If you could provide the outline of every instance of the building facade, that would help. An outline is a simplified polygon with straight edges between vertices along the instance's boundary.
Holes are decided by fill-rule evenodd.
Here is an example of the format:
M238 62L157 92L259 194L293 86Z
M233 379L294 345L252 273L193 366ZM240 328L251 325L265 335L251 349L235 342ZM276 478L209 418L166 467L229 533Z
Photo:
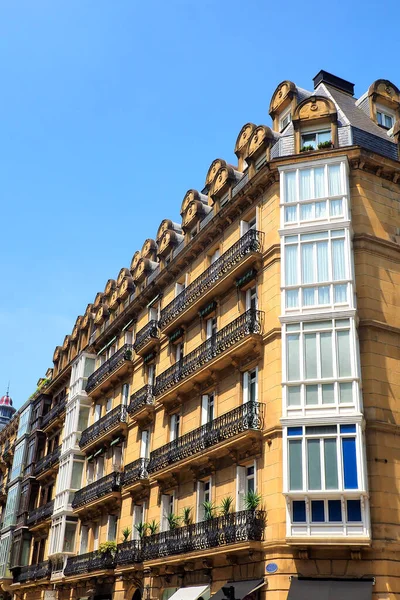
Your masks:
M155 236L134 253L131 264L106 284L53 354L54 367L19 416L19 425L0 541L13 538L12 551L5 541L3 589L19 599L168 600L177 590L187 600L259 598L270 600L317 598L329 590L334 596L391 600L400 596L398 458L399 454L400 334L400 91L391 81L377 80L357 101L352 84L321 70L309 92L286 80L277 87L270 102L271 127L247 123L239 133L234 149L237 165L217 158L209 167L202 191L188 190L181 204L181 222L163 219Z

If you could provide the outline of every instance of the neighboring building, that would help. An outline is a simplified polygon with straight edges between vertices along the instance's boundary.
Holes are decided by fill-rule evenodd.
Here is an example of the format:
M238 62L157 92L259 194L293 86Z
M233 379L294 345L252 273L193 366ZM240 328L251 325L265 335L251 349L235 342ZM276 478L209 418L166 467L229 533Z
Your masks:
M0 398L0 431L9 423L15 414L16 410L13 406L12 400L8 393Z
M314 79L314 91L307 91L286 80L278 86L269 105L273 126L245 124L235 144L236 166L216 158L207 172L204 189L187 191L181 206L181 223L163 219L154 240L148 238L115 280L110 278L53 354L54 369L21 414L18 432L0 543L0 558L14 535L10 564L14 580L2 583L19 599L169 600L177 589L185 587L185 600L257 597L268 600L332 597L389 600L400 596L400 497L397 487L399 466L400 324L400 91L387 80L377 80L358 101L353 96L353 84L322 71Z

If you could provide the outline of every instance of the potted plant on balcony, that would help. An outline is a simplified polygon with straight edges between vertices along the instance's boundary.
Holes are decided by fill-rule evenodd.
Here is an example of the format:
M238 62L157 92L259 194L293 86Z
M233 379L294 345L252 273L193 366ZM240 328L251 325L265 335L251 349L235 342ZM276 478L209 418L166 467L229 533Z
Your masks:
M169 528L170 531L175 529L178 528L181 517L180 517L174 513L171 513L166 516L168 522Z
M328 140L327 141L321 142L318 145L318 149L328 149L333 147L333 145L332 141Z
M225 516L224 517L228 516L231 511L233 507L233 503L234 501L232 496L228 496L224 498L223 498L221 502L220 511L221 516Z
M191 525L192 521L192 507L184 507L183 509L182 516L182 520L185 526L187 526Z
M204 520L209 521L207 520L212 520L216 515L216 511L217 509L214 503L210 501L205 501L204 503L203 501L204 516Z
M124 359L128 361L132 360L132 351L133 350L127 349L124 354Z
M99 554L105 557L108 555L114 559L117 549L117 545L115 541L108 541L101 543L99 546Z
M145 536L148 528L148 524L146 523L140 522L134 526L138 534L141 541Z
M153 519L152 521L147 524L147 528L150 533L150 535L155 535L157 532L159 528L159 523L158 523Z
M300 152L306 152L315 150L314 146L310 145L303 145L300 150Z
M253 511L257 510L260 506L262 498L261 494L259 494L253 490L249 490L244 497L244 504L245 510L249 511Z

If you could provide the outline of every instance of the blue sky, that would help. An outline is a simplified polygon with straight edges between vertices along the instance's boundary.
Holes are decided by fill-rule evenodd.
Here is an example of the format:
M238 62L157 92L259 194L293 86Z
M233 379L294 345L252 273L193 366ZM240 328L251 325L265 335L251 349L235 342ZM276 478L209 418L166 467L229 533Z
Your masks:
M321 8L288 0L283 4L263 1L191 0L106 0L3 0L0 5L0 212L2 240L0 259L0 394L5 392L9 379L14 403L18 408L35 389L37 379L51 366L54 348L70 333L76 318L123 266L129 266L131 257L147 237L154 237L162 218L178 219L180 205L187 188L202 189L209 164L218 156L233 162L235 139L243 123L270 124L268 105L276 85L286 78L310 90L313 78L321 68L354 82L359 97L376 78L385 77L400 85L397 38L392 26L400 17L399 2L383 2L371 10L361 1L331 3L323 15Z

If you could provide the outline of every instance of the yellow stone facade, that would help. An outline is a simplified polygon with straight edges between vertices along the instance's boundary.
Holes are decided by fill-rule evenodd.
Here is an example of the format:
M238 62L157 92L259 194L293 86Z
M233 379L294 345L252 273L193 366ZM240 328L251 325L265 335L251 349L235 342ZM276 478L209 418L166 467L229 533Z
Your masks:
M400 167L397 132L400 101L394 84L377 82L351 109L362 111L372 130L345 124L340 112L348 109L350 94L328 78L307 96L291 82L282 82L271 100L272 127L245 124L236 141L237 166L217 158L209 168L203 191L189 190L182 201L180 225L164 218L156 235L133 254L131 264L106 284L53 354L54 366L44 393L35 398L38 422L31 417L30 441L35 438L36 463L32 473L22 474L22 490L30 476L26 519L20 521L21 539L27 540L29 553L11 558L13 578L3 582L3 591L21 600L125 599L166 600L178 588L208 584L211 596L229 582L264 579L264 585L256 594L267 600L286 600L292 578L372 581L373 600L391 600L400 596L398 464L400 454L398 400L400 396ZM295 428L353 427L357 423L356 441L359 491L346 490L346 459L343 453L344 489L336 494L325 489L325 520L313 520L323 500L312 488L309 462L308 491L291 488L290 437ZM331 294L346 294L348 300L310 308L302 284L303 306L286 304L288 262L283 270L286 237L318 234L346 230L349 276L331 281ZM336 381L291 384L285 370L286 345L296 322L304 327L336 319L353 323L352 360L356 374ZM332 204L339 194L321 193L318 208L311 204L303 211L328 211L328 215L294 223L285 211L287 173L318 169L318 176L339 164L345 187L342 204ZM352 406L328 405L296 399L291 407L288 394L337 393L350 387L361 399ZM395 120L388 134L376 122L381 104ZM310 138L329 134L328 144L306 150ZM229 497L233 498L230 513L224 516L221 505ZM253 489L260 497L258 506L249 509ZM0 435L0 442L16 428L10 424ZM361 513L350 524L350 506ZM282 129L282 114L292 117ZM327 515L340 510L340 520ZM348 215L339 213L348 201ZM43 510L34 521L32 511ZM141 538L141 523L148 524ZM49 514L43 508L52 502Z

